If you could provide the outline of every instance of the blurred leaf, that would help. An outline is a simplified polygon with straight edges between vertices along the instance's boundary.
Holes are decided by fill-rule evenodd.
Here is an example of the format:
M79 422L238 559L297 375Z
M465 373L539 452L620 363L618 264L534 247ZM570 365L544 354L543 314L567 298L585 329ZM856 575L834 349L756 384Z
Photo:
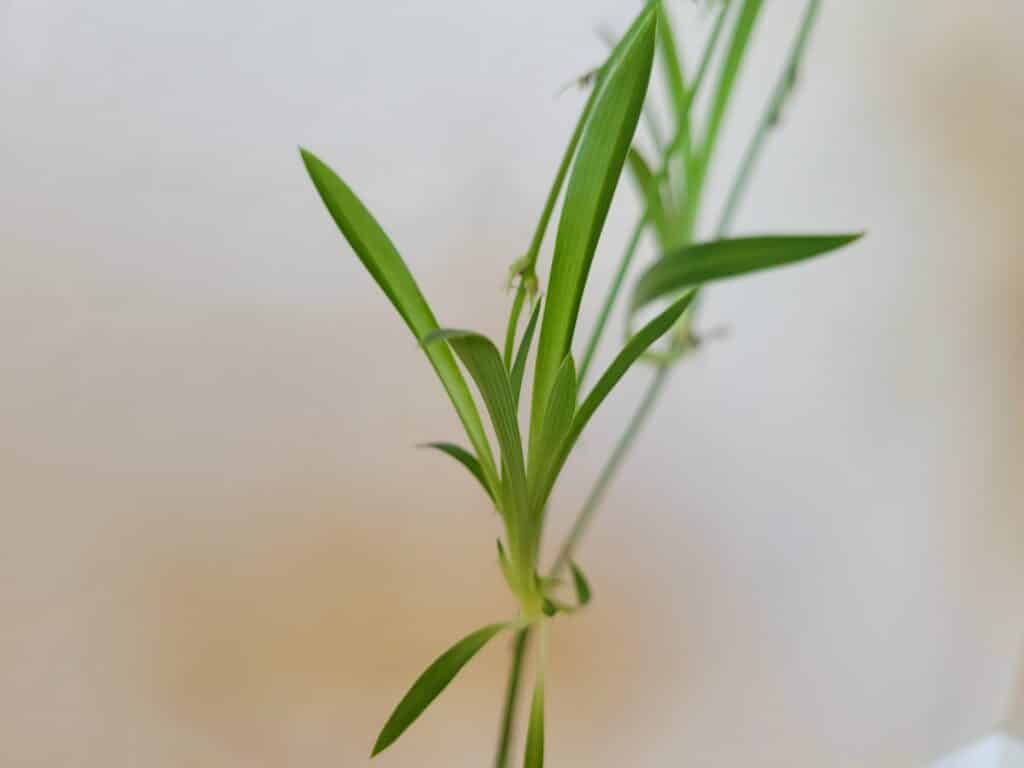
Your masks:
M767 236L717 240L688 246L662 257L638 279L631 304L634 311L654 300L685 288L699 285L707 282L794 263L833 251L859 239L862 234L844 234L828 236Z
M405 264L387 235L353 192L330 168L309 151L302 149L301 154L305 167L330 214L358 257L402 317L418 341L422 342L438 325L430 308ZM425 351L444 386L463 424L482 465L482 470L492 486L497 484L497 472L483 425L469 389L450 351L443 344Z
M682 121L688 121L687 89L685 83L685 73L669 17L663 2L659 1L654 3L657 7L658 19L658 39L661 55L662 67L677 121L677 130L689 130L682 127Z
M515 403L510 382L499 351L489 339L475 332L443 329L434 332L424 340L424 344L431 345L443 340L450 344L474 380L491 418L501 451L503 465L507 470L505 479L514 509L507 512L506 520L511 538L510 545L514 547L523 541L520 534L528 523L525 465Z
M709 112L708 124L702 149L702 162L705 166L713 152L719 136L721 127L741 65L747 51L750 38L761 11L763 0L741 0L739 14L735 24L730 42L723 59Z
M784 68L744 155L722 210L716 232L722 234L730 230L741 199L745 193L769 133L773 130L780 120L787 101L795 87L803 55L807 47L820 6L820 0L808 0L797 36L791 48Z
M460 463L474 475L490 499L494 501L494 494L488 484L478 460L467 450L453 443L441 442L431 442L419 446L433 448L446 454Z
M671 241L671 230L668 216L666 212L658 182L647 161L636 147L632 147L629 151L628 158L628 166L632 176L645 202L647 213L656 230L661 248L667 248Z
M542 674L538 674L531 706L524 760L524 768L543 768L544 760L544 682Z
M595 92L592 113L583 134L567 188L554 250L547 299L542 322L535 374L531 414L531 443L539 432L544 410L557 369L569 352L583 291L590 266L642 107L652 64L656 23L655 8L648 6L609 57Z
M538 300L534 308L525 330L511 370L511 383L514 400L518 410L518 405L527 361L540 312L541 300Z
M446 687L467 662L493 637L510 626L506 623L496 623L483 628L462 639L434 661L415 682L397 706L381 731L373 748L371 757L378 754L396 741Z
M575 562L570 562L570 566L572 574L578 602L581 607L588 604L592 595L589 583L580 569Z

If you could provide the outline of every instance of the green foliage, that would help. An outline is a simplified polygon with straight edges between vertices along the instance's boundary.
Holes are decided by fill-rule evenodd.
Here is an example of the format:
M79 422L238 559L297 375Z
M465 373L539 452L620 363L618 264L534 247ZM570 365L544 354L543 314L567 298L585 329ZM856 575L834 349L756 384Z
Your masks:
M514 620L487 626L454 644L419 677L388 719L373 749L374 755L394 743L489 640L507 628L516 631L512 671L506 696L496 766L506 768L523 659L531 632L539 627L542 643L525 747L525 766L544 765L544 637L551 620L589 605L592 587L571 557L584 527L662 389L667 369L696 346L695 319L699 293L710 282L805 260L848 245L860 235L748 237L725 237L769 130L775 126L791 90L821 0L809 0L796 42L734 180L714 240L694 242L714 152L763 3L759 0L720 2L692 79L685 72L681 38L673 34L668 4L650 0L589 80L592 88L559 165L525 255L510 270L513 298L502 349L476 331L442 329L393 243L348 185L312 153L302 149L302 160L320 196L345 239L416 338L439 377L467 434L471 450L447 441L425 444L455 459L479 482L499 513L508 552L498 537L498 565L520 608ZM659 361L651 387L595 484L553 567L545 576L540 562L541 542L552 491L583 431L624 376L644 357ZM626 167L636 183L642 211L580 359L573 356L573 343L584 292L616 187ZM669 304L627 339L581 402L585 378L644 236L650 229L659 252L633 286L626 317L656 301L669 300ZM669 97L674 125L672 138L666 145L645 101L656 49ZM545 299L538 298L537 256L564 186L564 191ZM649 112L655 151L653 158L632 144L640 115ZM520 413L527 363L537 338L532 392L526 413ZM568 564L576 603L559 599L560 572ZM481 402L497 444L497 464L477 400ZM705 111L697 115L697 94L710 87ZM522 312L532 301L532 310L517 347ZM664 338L668 349L653 354L652 347ZM521 432L520 419L529 424L528 441ZM463 373L475 384L475 397Z
M770 236L724 239L690 245L664 255L639 278L634 289L631 307L635 310L658 298L714 281L803 261L841 248L859 239L860 233L828 236Z
M574 562L570 562L570 566L573 578L578 604L583 607L589 603L592 595L590 586L586 578L580 568Z
M490 499L495 502L493 490L489 487L481 466L478 460L467 450L456 444L444 442L432 442L419 446L432 448L446 454L460 463L477 479Z
M463 667L497 634L511 626L507 623L496 623L476 631L459 641L434 661L417 679L395 709L382 729L373 747L371 756L375 756L395 742L401 735L422 713L429 705L447 686Z
M541 418L558 367L569 353L581 301L590 266L636 126L645 96L653 58L656 27L656 17L653 6L643 11L622 41L612 52L596 87L592 112L583 134L568 185L556 240L536 362L531 417L531 441L538 434Z

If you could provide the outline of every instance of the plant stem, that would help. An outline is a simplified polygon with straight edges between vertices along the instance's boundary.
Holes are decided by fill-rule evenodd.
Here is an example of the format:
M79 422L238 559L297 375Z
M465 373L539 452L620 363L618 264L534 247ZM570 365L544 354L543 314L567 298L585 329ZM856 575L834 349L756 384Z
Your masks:
M517 329L526 291L524 283L520 281L514 298L506 333L503 358L506 369L511 370L512 360L514 349Z
M508 681L495 762L495 768L507 768L510 756L511 738L515 720L523 661L530 637L530 627L526 626L518 631L513 643L513 656Z
M724 206L718 226L718 232L725 232L730 229L741 198L744 194L766 139L781 118L781 113L787 97L794 86L802 58L820 8L821 0L809 0L803 16L799 31L784 68L776 84L769 101L761 117L754 135L744 154L741 165Z

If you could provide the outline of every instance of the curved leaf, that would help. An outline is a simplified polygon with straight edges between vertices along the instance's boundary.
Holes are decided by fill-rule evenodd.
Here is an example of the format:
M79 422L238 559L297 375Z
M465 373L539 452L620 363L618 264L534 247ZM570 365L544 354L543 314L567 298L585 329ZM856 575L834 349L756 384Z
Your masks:
M461 464L477 479L493 503L495 499L494 494L487 482L480 464L474 455L462 447L452 443L444 442L429 442L419 447L427 447L435 449L453 458Z
M649 4L610 56L595 92L592 112L582 137L567 188L556 240L536 362L531 415L531 443L539 432L545 406L558 368L569 352L584 287L590 266L643 104L652 65L656 27L656 8Z
M425 337L438 328L434 315L407 267L388 236L354 193L327 165L306 149L300 149L301 155L307 171L330 214L358 257L402 317L418 341L422 342ZM480 459L485 476L495 485L497 480L497 472L483 425L468 387L450 351L442 345L425 351L450 398Z
M630 367L658 339L670 330L693 300L694 293L691 291L676 301L637 332L628 342L612 362L580 406L558 452L545 470L543 481L539 487L539 493L532 499L535 508L545 502L572 448L596 410Z
M640 277L635 287L632 302L633 311L656 299L703 283L794 263L833 251L859 239L863 234L843 234L827 236L769 236L717 240L688 246L662 257Z
M370 756L375 756L396 741L446 687L467 662L495 635L509 627L509 623L496 623L483 628L462 639L434 661L418 678L397 706L379 734Z
M432 345L441 340L447 341L463 363L475 382L491 418L501 451L502 464L507 470L506 480L514 509L506 510L510 536L510 547L524 541L520 534L528 522L525 465L515 403L508 375L499 351L491 341L481 334L469 331L443 329L431 333L424 341L424 345Z
M671 241L671 228L658 183L648 163L638 149L633 146L628 153L628 167L645 203L647 214L654 225L662 248L667 248Z

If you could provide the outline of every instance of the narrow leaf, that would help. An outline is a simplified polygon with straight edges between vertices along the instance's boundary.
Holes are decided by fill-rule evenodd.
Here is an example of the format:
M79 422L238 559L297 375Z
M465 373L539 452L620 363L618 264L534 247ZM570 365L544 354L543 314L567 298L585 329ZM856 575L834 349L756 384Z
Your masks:
M709 113L708 121L702 153L702 162L706 165L714 151L740 68L748 48L748 44L762 8L763 0L742 0L739 12L728 47L722 62Z
M538 299L527 325L513 364L510 377L513 395L517 408L519 402L526 365L540 312L541 301Z
M403 260L387 235L351 189L325 164L311 152L301 149L301 155L307 171L330 214L358 257L420 342L438 327L435 317ZM425 351L449 396L481 461L483 472L491 484L496 484L497 472L483 425L468 387L450 351L443 344Z
M685 288L720 279L731 277L801 261L839 249L859 239L862 234L843 234L828 236L767 236L717 240L688 246L662 257L639 278L634 290L631 307L634 311L654 300Z
M488 483L478 460L467 450L453 443L441 442L432 442L419 446L432 448L438 450L454 459L464 466L479 482L490 499L494 502L494 494Z
M515 403L510 381L499 351L491 341L478 333L456 330L437 330L424 340L425 345L433 345L442 340L447 341L455 351L475 382L491 418L501 451L502 464L507 470L506 480L514 509L508 511L507 522L516 542L509 542L513 546L522 541L519 534L527 523L527 501L525 465Z
M681 57L679 53L669 17L663 2L656 2L658 10L658 36L663 72L677 119L677 131L682 129L681 121L688 120L687 90L685 82L685 74Z
M589 583L580 569L574 562L570 562L570 566L572 573L578 603L581 606L588 604L592 595Z
M530 486L531 509L534 515L540 515L541 508L537 503L537 496L547 469L556 456L561 444L571 425L575 414L577 394L577 380L574 362L571 355L565 358L556 378L546 407L540 437L535 444L535 454L531 455L528 465L528 474ZM535 526L538 534L541 526Z
M612 53L605 66L594 96L593 110L582 137L567 188L556 240L536 364L531 415L531 442L539 431L543 413L557 369L569 352L583 291L592 260L639 116L646 92L653 58L656 17L654 6L648 6Z
M544 729L544 682L542 674L538 674L532 701L529 720L523 768L543 768L545 742Z
M657 232L659 243L663 249L669 247L671 240L671 229L658 182L648 163L638 149L633 146L628 153L628 167L645 203L647 213Z
M483 628L462 639L434 661L419 677L397 706L381 731L373 748L371 757L378 754L396 741L446 687L467 662L494 636L511 625L504 623L496 623Z

